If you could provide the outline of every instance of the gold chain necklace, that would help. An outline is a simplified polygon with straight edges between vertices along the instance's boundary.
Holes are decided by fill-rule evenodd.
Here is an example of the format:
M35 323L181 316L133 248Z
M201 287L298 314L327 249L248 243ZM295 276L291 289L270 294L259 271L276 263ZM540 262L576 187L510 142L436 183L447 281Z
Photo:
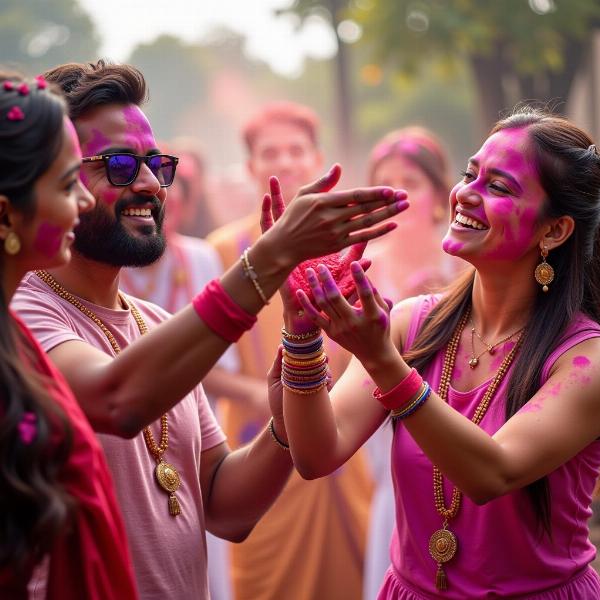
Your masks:
M154 437L149 427L143 428L143 435L146 446L157 463L155 470L155 475L159 484L169 495L168 506L169 512L173 517L181 514L180 504L175 494L181 483L179 474L173 465L165 462L162 457L168 446L168 418L166 413L161 416L161 426L160 445L156 444ZM115 354L119 354L121 349L116 339L112 333L94 312L84 305L73 295L63 287L46 271L38 270L34 273L50 287L52 291L75 307L97 325L107 338ZM141 335L147 333L148 329L143 317L133 303L129 302L119 293L119 297L123 304L130 308Z
M454 485L450 506L446 507L444 498L442 474L436 465L433 465L433 485L435 506L437 511L443 519L442 528L434 532L430 538L429 549L432 558L437 562L436 587L439 591L447 589L447 579L442 565L449 561L455 556L458 546L456 535L448 529L449 521L457 515L460 507L462 494L458 488ZM445 351L443 367L439 387L438 395L442 400L447 401L448 391L462 333L469 319L471 310L469 307L461 320ZM521 334L514 346L504 359L476 409L471 421L478 426L485 414L495 393L506 374L522 342L523 334Z
M476 330L472 319L470 320L471 328L471 358L468 363L470 368L474 369L478 366L480 358L487 352L491 355L494 355L497 347L506 342L523 331L524 327L523 327L493 344L488 344ZM486 349L477 355L475 353L474 336L476 336L486 348Z

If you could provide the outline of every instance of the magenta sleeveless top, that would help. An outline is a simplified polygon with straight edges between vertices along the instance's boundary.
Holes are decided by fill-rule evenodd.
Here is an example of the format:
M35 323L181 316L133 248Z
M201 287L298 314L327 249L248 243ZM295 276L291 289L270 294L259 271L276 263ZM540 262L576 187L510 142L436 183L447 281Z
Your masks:
M590 505L600 466L600 441L595 441L568 462L549 475L552 513L552 540L540 533L529 498L523 490L518 490L479 507L463 495L460 510L449 526L458 538L458 554L445 566L449 589L439 593L435 587L436 564L429 554L428 544L431 534L442 526L442 519L434 507L432 464L400 423L395 429L392 451L392 473L396 502L396 525L390 549L392 564L378 598L410 600L437 598L456 600L483 598L513 598L576 599L600 598L600 580L589 565L595 556L595 547L590 543L587 522L591 515ZM550 369L560 355L578 343L600 335L600 326L580 313L567 329L560 343L543 365L542 382L546 381ZM510 370L499 388L480 425L488 434L494 434L505 422L505 399ZM490 382L486 382L471 391L462 392L449 388L448 403L470 419ZM412 344L425 317L437 302L439 296L423 296L414 313L407 336L407 348ZM444 353L440 350L422 375L436 391L439 385ZM448 506L452 491L452 485L444 478L445 499Z

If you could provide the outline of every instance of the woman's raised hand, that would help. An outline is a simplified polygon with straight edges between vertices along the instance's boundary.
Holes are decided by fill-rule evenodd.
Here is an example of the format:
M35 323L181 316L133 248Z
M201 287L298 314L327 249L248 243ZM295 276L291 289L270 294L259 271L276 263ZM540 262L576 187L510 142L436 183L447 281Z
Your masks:
M273 176L270 181L271 193L265 195L262 206L261 223L262 230L284 257L291 259L293 264L298 264L304 260L328 255L349 246L379 237L395 229L396 223L381 223L406 209L408 205L404 191L381 186L361 188L339 191L330 191L338 182L341 175L341 167L335 164L327 174L315 182L303 187L293 201L286 208L278 180Z
M286 326L297 332L311 328L312 324L305 318L296 298L296 291L302 288L312 302L312 291L305 275L308 268L315 268L320 263L325 264L342 295L347 298L354 294L355 290L349 267L352 262L358 261L365 270L371 262L362 258L367 240L384 235L396 227L395 223L389 223L376 227L372 226L408 208L405 192L384 187L374 188L365 188L329 193L339 180L341 173L340 165L335 165L324 177L302 189L287 209L277 179L273 176L270 181L270 194L265 195L262 207L261 225L263 232L270 231L276 221L286 234L284 241L289 248L303 253L307 259L296 267L281 290L286 316ZM338 250L352 244L349 250L343 253Z
M344 298L329 271L324 265L319 265L316 270L308 268L307 276L314 300L312 302L303 290L296 290L297 299L304 313L314 326L322 328L328 336L357 357L364 365L366 361L376 361L394 352L393 344L390 337L390 306L374 288L358 262L351 262L351 273L358 295L358 300L353 306Z

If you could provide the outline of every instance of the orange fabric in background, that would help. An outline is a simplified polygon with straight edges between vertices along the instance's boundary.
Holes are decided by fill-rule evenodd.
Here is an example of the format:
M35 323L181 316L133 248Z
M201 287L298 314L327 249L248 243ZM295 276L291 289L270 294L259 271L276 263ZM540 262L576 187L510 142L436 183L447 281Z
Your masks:
M362 593L362 576L367 524L372 486L361 451L331 476L307 482L294 472L280 497L258 524L246 541L231 546L232 574L236 600L272 600L279 597L288 600L360 600ZM282 307L279 296L275 296L259 315L256 326L241 338L237 345L243 373L265 378L281 341ZM237 261L242 251L256 240L260 234L257 218L252 215L216 230L207 239L219 252L225 268ZM220 403L222 410L222 424L231 447L235 448L248 441L264 428L265 423L251 422L241 408L223 399ZM334 377L339 375L347 363L348 355L343 349L326 339L326 349Z

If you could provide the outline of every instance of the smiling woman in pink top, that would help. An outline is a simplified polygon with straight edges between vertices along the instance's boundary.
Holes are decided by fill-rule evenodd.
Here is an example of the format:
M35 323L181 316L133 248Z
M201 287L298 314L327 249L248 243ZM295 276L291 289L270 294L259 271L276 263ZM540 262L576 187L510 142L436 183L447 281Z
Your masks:
M600 597L600 580L590 565L596 552L589 540L587 524L594 485L600 468L600 319L600 157L589 136L566 120L526 107L497 124L478 152L469 160L462 179L450 193L451 221L442 245L445 251L470 263L471 267L446 293L403 300L390 312L357 263L351 265L361 304L347 304L324 266L308 272L312 297L297 291L303 314L288 300L282 375L285 423L296 468L307 478L320 477L337 469L391 416L393 422L392 465L396 510L396 526L391 545L391 563L378 597L401 600L510 598L584 600ZM353 362L331 392L307 375L323 358L318 327L354 354ZM312 336L296 334L307 329L307 318L314 324Z

